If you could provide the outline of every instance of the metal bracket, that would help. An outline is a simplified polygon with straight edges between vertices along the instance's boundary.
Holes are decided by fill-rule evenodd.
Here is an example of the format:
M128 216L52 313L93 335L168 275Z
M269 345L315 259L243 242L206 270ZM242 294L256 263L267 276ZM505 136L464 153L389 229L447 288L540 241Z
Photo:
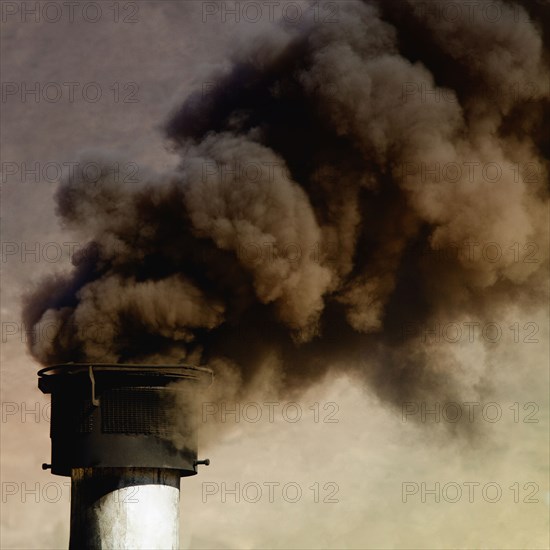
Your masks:
M95 380L93 372L93 368L92 365L89 365L88 373L91 381L91 390L92 404L97 407L99 406L100 402L98 397L96 397L95 388Z
M206 459L202 460L194 460L193 465L194 470L196 471L196 467L199 465L203 465L208 466L210 465L210 461L209 459Z

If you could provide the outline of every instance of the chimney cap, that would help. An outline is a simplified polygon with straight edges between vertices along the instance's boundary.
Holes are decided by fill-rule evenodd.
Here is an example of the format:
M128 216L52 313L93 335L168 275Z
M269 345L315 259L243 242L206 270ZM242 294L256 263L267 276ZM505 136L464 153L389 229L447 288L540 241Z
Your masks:
M123 375L166 378L174 381L186 379L201 382L206 382L206 386L211 383L213 376L212 370L208 368L188 365L162 365L140 364L118 363L98 363L91 362L87 363L68 363L52 365L41 369L37 374L44 382L51 377L66 376L86 374L92 369L94 374L110 376L109 375L119 376Z
M198 415L199 402L196 397L212 380L213 373L209 368L184 365L118 364L89 362L58 364L41 369L38 373L38 385L41 392L52 394L51 432L52 450L51 469L53 474L70 476L73 468L161 468L178 470L181 476L196 475Z

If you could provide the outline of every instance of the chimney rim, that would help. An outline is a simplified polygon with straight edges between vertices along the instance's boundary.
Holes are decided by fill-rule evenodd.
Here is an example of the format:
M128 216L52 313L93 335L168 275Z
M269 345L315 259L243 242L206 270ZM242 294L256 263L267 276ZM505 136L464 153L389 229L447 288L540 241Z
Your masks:
M188 379L199 381L203 381L208 378L211 384L213 377L213 371L206 367L178 364L164 364L160 365L148 364L114 363L99 363L95 362L79 363L66 363L51 365L40 369L37 373L39 379L43 380L52 379L58 376L69 376L87 374L91 368L95 374L130 375L136 375L162 377L172 378L176 380L181 380Z

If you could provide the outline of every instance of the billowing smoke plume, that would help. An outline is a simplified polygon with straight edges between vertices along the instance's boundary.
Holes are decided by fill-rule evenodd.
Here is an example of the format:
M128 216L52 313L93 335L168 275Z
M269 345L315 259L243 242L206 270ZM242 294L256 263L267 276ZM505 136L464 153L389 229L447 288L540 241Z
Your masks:
M541 299L547 258L546 215L550 109L546 4L530 1L524 4L478 0L475 8L444 11L446 3L380 2L338 2L337 22L325 23L306 18L298 25L273 25L270 31L234 47L231 67L189 96L167 124L167 137L182 157L178 169L162 174L140 172L140 183L124 183L106 160L100 179L92 183L84 177L66 177L56 195L61 223L91 240L89 246L76 260L72 276L47 280L26 302L25 321L52 336L31 342L31 353L43 364L68 361L207 363L229 384L230 378L242 388L258 383L269 369L281 389L294 390L322 377L330 368L360 372L381 397L394 402L436 391L441 398L457 393L453 374L469 369L441 347L430 347L421 334L441 321L488 323L510 303L534 304ZM471 382L483 384L483 375L476 374Z

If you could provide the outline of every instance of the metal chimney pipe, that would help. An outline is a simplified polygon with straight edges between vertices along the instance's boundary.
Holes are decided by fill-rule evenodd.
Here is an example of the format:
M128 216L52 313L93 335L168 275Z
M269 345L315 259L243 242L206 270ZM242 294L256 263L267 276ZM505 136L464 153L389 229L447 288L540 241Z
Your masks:
M71 535L69 547L71 550L91 548L114 549L179 549L179 494L180 476L177 471L168 469L124 468L79 468L72 471L71 482Z
M52 455L51 469L53 474L71 476L71 520L70 549L179 549L179 477L195 475L197 464L209 464L209 460L197 461L198 391L211 382L212 373L209 369L178 365L71 364L47 367L39 372L39 389L52 395L51 431Z

